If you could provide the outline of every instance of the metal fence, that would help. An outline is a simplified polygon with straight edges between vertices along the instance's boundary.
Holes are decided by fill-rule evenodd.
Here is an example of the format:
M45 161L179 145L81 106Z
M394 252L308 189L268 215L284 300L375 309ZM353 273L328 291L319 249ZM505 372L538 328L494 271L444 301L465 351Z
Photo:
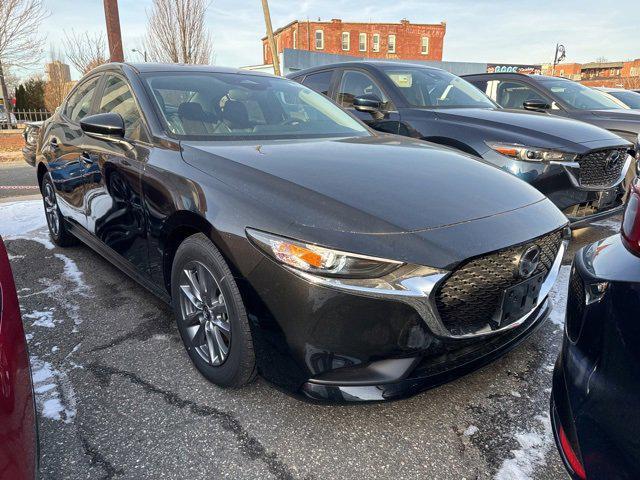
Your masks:
M4 129L11 128L21 128L27 122L43 121L48 119L52 114L51 112L44 110L19 110L13 109L9 118L4 111L0 112L0 128Z

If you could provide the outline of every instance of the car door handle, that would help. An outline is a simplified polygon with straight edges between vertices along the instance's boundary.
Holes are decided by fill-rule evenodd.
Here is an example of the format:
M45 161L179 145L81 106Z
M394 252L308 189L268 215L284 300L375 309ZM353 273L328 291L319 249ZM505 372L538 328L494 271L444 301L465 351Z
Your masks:
M90 154L86 152L82 152L82 153L80 156L80 160L85 164L86 164L90 165L94 163L94 160Z

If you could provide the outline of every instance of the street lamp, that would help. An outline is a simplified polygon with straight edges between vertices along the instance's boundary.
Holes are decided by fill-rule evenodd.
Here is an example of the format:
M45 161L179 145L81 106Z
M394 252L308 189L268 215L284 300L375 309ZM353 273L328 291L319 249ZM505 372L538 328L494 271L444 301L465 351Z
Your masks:
M142 55L143 55L144 61L146 64L147 60L147 52L145 51L141 51L137 49L132 49L132 52L141 54Z

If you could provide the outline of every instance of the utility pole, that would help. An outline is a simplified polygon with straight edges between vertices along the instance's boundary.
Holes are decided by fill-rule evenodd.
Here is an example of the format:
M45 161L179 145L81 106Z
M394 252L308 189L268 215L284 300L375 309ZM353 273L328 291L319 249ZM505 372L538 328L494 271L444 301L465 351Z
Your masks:
M111 62L124 62L124 58L121 34L117 0L104 0L104 7L107 33Z
M272 58L274 73L277 77L281 75L278 52L277 51L275 39L273 33L273 31L270 14L268 3L268 0L262 0L262 3L265 20L266 27L269 46L272 54Z

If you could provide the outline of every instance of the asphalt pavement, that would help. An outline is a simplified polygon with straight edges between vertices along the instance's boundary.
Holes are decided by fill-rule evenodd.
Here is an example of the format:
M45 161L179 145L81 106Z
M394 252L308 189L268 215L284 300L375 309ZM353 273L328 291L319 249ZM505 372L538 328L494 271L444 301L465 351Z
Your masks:
M5 235L28 336L40 419L41 477L48 479L157 479L272 479L567 479L552 440L547 410L552 368L560 346L568 267L563 267L554 295L558 308L542 328L516 350L473 374L406 400L383 404L328 406L305 403L286 395L261 379L241 390L224 390L209 383L194 369L185 353L170 308L86 247L54 248L32 217L22 228L19 218L40 216L38 202L0 203L0 233ZM600 226L577 232L572 249L611 234L618 224L606 220Z
M8 162L0 162L0 201L33 195L38 193L36 172L35 168L29 165L23 160Z

